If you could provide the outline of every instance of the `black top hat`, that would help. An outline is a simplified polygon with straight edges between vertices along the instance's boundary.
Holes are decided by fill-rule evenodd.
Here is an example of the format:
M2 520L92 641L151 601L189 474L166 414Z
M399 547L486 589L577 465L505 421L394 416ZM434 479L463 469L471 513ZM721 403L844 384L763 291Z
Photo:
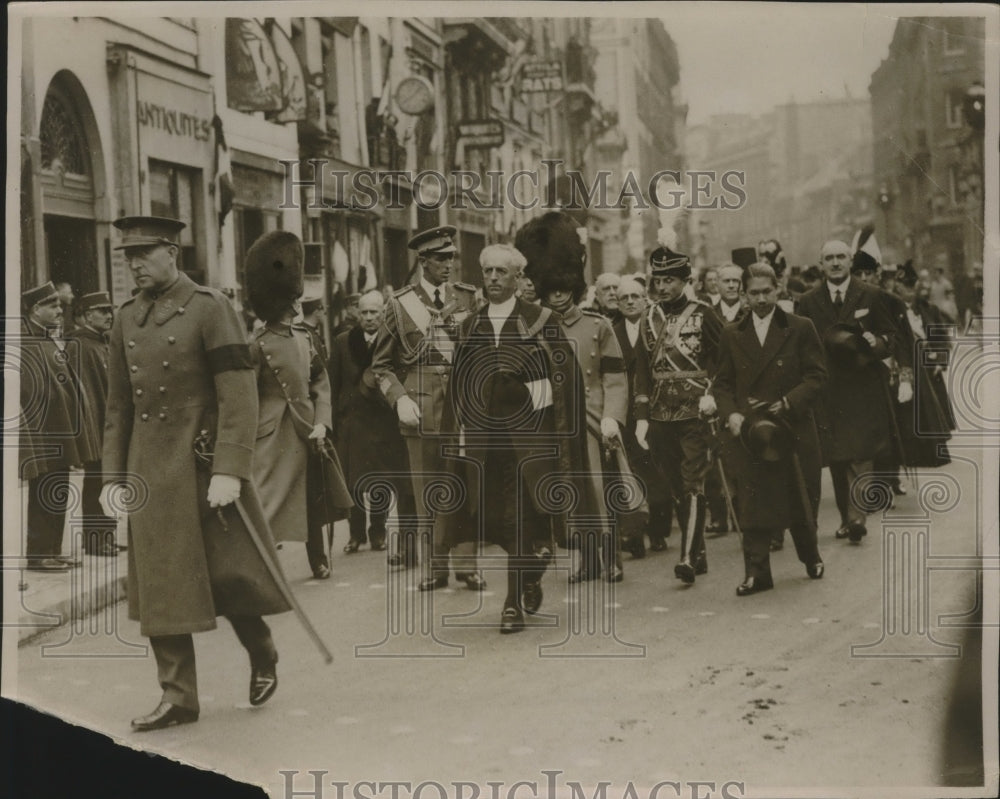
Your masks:
M675 252L666 246L660 246L650 253L649 261L652 275L664 277L669 276L685 279L691 276L691 269L690 260L687 255Z
M23 292L21 296L23 306L27 311L40 303L54 299L58 301L58 294L52 281L48 281L41 285Z
M419 232L408 241L408 248L416 251L421 255L448 254L457 252L453 239L457 232L455 226L444 225Z
M741 247L731 250L731 259L734 264L744 269L757 261L757 255L755 247Z
M753 415L745 418L740 430L740 439L746 449L757 458L766 462L778 462L791 452L793 444L791 430L785 425L767 416Z
M81 296L77 302L75 313L80 314L93 309L113 309L113 305L107 292L99 291L89 293Z
M912 265L912 261L908 261L904 264L896 269L896 282L910 288L915 286L919 279L919 277Z
M837 323L828 328L823 337L826 352L831 362L843 368L856 370L863 369L878 360L867 341L862 336L862 331L858 325L853 323Z
M186 227L185 223L177 220L162 217L146 216L131 216L117 219L112 224L122 232L122 240L113 248L117 250L132 247L147 247L160 244L177 245L177 234Z

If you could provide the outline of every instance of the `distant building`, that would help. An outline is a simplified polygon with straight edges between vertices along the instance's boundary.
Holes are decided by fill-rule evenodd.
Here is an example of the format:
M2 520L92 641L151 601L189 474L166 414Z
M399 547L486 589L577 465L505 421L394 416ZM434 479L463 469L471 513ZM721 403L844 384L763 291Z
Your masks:
M945 267L954 275L963 274L983 258L983 131L970 125L963 108L968 90L976 83L984 83L985 57L985 20L981 17L924 17L899 19L888 54L871 78L870 89L875 135L874 143L875 185L884 199L877 217L882 241L897 251L900 262L912 258L916 267Z

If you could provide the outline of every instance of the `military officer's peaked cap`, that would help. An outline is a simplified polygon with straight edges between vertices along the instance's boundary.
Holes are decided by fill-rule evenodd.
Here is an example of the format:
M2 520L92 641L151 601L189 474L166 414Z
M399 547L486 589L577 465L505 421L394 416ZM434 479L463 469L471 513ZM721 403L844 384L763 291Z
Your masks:
M111 309L114 307L107 292L100 291L86 294L80 297L76 305L76 313L82 313L94 309Z
M416 251L421 255L448 254L457 252L453 239L458 230L453 226L445 225L422 231L413 236L408 243L408 248Z
M114 249L118 250L133 247L147 247L161 244L174 245L178 244L177 238L180 231L186 227L185 223L177 220L162 217L146 216L131 216L117 219L112 224L122 232L122 238Z
M670 276L685 279L691 276L691 268L689 256L674 251L665 246L661 246L652 251L649 260L652 276L666 277Z
M40 303L55 299L58 300L58 294L53 283L50 281L22 293L22 302L24 307L29 310Z
M744 270L750 265L757 262L757 255L756 248L752 247L742 247L731 250L731 259L734 264L744 269Z

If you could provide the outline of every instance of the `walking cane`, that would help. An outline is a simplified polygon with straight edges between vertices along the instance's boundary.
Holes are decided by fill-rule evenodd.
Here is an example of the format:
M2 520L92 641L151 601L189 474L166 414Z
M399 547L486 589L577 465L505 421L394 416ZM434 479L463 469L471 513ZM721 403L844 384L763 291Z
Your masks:
M720 478L723 494L726 503L727 513L738 536L738 539L742 549L742 532L739 525L732 498L729 488L721 456L721 452L716 451L715 456ZM710 420L710 424L714 438L718 439L718 417L717 415Z

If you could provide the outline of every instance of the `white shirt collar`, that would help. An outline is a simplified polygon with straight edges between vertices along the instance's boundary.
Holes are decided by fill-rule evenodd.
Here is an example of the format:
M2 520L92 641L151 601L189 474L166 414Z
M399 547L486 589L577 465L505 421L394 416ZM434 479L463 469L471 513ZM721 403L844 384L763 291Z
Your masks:
M755 313L751 313L756 333L762 346L765 339L774 315L774 308L772 311L766 316L762 318Z
M721 300L721 294L717 293L713 294L709 294L707 295L709 299L710 304L718 304Z
M428 281L422 275L420 279L420 284L427 293L429 297L433 300L435 290L439 291L442 302L446 301L446 282L436 287Z
M831 301L835 301L836 292L839 291L842 300L846 300L846 294L848 286L850 283L850 277L837 286L828 280L826 282L830 295Z
M739 299L731 305L728 304L725 299L720 297L718 305L720 312L728 321L732 321L739 312L741 307L741 304Z
M497 304L491 302L487 306L487 315L492 319L499 319L506 320L511 314L516 303L516 296L512 296L507 301Z
M625 318L625 327L629 342L634 346L638 338L641 321L641 318L633 322Z

